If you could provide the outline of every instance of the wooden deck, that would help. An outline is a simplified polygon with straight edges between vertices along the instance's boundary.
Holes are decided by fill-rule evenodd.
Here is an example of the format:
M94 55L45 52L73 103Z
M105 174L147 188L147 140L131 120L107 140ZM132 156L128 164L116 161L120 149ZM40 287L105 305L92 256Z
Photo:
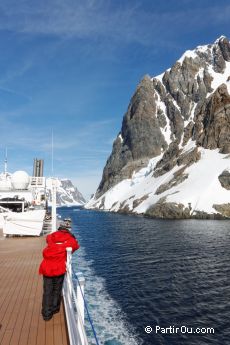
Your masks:
M37 238L0 238L0 345L69 345L65 318L63 308L63 304L59 313L54 315L50 321L43 321L41 314L42 286L43 282L42 276L38 276L38 270L39 264L42 258L42 250L45 245L45 239L41 237Z

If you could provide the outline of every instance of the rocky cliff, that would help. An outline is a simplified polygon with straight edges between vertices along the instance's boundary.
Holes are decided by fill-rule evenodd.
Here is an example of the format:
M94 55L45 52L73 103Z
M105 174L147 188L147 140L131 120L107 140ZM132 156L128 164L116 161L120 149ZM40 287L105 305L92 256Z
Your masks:
M155 77L145 76L138 86L131 100L123 120L121 130L114 142L112 152L106 163L101 182L94 197L86 206L90 207L125 212L143 213L155 217L185 218L197 215L204 217L209 214L218 216L222 214L227 216L226 205L229 198L228 184L229 175L230 131L230 44L228 39L222 35L215 43L204 46L200 46L191 51L187 51L173 66L160 76ZM205 173L205 183L201 181ZM212 192L211 186L215 187Z

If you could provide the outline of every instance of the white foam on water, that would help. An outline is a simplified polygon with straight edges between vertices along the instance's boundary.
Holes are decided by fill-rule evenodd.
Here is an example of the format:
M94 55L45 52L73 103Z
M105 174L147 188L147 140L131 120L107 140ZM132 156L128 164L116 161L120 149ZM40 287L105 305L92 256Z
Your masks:
M94 260L87 260L87 256L83 247L81 247L77 254L73 256L73 268L76 273L80 271L83 273L86 280L85 289L85 297L88 307L98 338L100 345L141 345L140 341L138 341L131 326L128 323L124 314L117 302L110 296L105 287L105 281L102 277L97 276L92 266ZM89 323L86 321L86 329L89 340L89 345L93 345L96 344ZM86 315L84 319L87 319ZM79 234L78 237L80 239Z

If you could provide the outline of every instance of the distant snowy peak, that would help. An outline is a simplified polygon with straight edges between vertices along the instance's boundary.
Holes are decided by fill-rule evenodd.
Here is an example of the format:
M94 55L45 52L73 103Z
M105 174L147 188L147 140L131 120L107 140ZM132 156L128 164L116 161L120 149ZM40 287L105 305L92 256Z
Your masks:
M56 179L57 183L57 192L56 196L57 200L57 205L60 206L82 205L85 204L85 200L83 196L79 191L73 184L70 179ZM47 192L49 196L49 202L51 202L52 198L51 199L52 191L52 178L47 178L46 181L46 186Z
M131 100L123 119L121 130L113 144L112 152L107 161L99 187L94 197L86 206L116 211L124 211L166 216L166 214L175 213L174 204L181 205L177 210L181 217L201 212L215 213L230 216L230 203L228 208L227 203L229 191L226 186L230 185L229 169L230 145L230 45L229 41L225 36L221 36L212 44L200 46L193 50L186 51L178 61L170 68L160 75L152 78L147 75L141 80ZM206 173L205 164L210 168L212 164L217 165L219 170L207 177L206 184L198 182L203 181L199 176L202 172L201 167ZM209 189L209 185L215 185L214 191L222 197L219 198ZM194 182L198 190L192 187ZM209 149L214 151L209 155ZM188 191L193 194L188 197ZM201 200L199 193L203 195ZM220 206L222 201L224 205Z

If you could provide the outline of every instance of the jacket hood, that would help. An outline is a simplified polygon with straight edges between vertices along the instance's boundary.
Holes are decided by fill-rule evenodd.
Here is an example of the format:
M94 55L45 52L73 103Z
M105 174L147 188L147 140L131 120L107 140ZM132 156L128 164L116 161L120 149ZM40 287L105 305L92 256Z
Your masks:
M50 233L50 238L49 238L51 242L55 243L60 242L64 242L66 241L71 237L69 236L73 237L73 235L67 230L61 230L60 232L60 230L55 232L51 234Z

